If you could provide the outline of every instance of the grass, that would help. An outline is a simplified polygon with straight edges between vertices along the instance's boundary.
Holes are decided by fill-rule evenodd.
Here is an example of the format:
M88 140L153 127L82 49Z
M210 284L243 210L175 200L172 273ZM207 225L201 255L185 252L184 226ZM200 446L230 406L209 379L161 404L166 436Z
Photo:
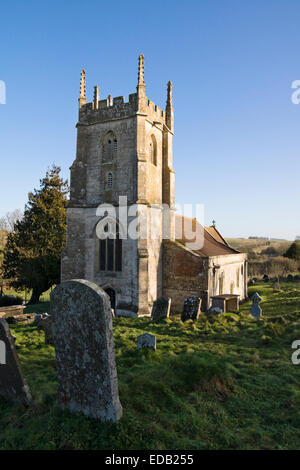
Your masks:
M0 401L0 449L173 449L300 449L300 397L299 378L300 366L291 364L291 344L296 339L300 339L300 283L282 283L280 291L275 291L270 284L260 284L249 288L250 295L257 290L262 297L263 318L257 321L248 315L251 302L243 304L239 314L231 313L209 318L203 313L196 323L189 321L182 323L178 315L153 324L149 318L128 319L122 318L114 320L115 349L118 372L120 399L123 406L124 415L118 425L104 424L62 411L57 404L57 383L54 348L44 344L43 332L32 325L14 325L10 328L17 337L16 343L19 356L33 396L33 402L28 409ZM145 332L155 333L157 340L157 351L137 350L137 336Z
M31 294L31 290L29 291L28 289L25 293L25 290L16 290L12 288L6 288L4 292L3 291L4 295L13 295L19 297L28 302L30 300ZM37 309L39 309L41 304L46 303L49 305L51 289L48 289L50 290L44 292L40 297L40 302L39 304L30 306L30 308L33 307Z

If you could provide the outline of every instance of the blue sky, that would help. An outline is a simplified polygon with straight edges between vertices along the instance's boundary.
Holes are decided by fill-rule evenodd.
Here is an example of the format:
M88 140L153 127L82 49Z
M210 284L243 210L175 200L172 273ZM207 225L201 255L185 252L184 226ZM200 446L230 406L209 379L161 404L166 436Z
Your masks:
M87 74L87 94L90 101L95 83L100 86L100 97L125 95L136 91L137 59L140 52L145 54L146 96L161 107L165 106L167 80L172 80L175 112L174 164L176 172L176 203L200 203L205 205L205 223L210 224L213 218L226 237L257 235L292 239L300 233L299 203L300 199L300 106L291 102L291 83L300 78L300 2L296 0L239 0L133 1L55 0L23 1L5 0L1 2L0 55L0 79L6 82L7 105L0 105L0 217L8 211L24 207L28 192L39 185L39 180L53 162L62 167L63 175L67 177L76 152L76 126L80 71L84 66Z

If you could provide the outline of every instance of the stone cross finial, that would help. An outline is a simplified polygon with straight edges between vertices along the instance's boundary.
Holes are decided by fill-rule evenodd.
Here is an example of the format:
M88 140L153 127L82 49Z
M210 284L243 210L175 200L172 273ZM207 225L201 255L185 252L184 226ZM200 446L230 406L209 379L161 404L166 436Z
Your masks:
M85 103L86 105L86 74L84 69L83 68L81 72L80 87L79 106L80 109Z
M100 87L96 86L94 88L94 98L93 102L94 106L94 109L98 109L99 93L99 88Z
M172 98L172 83L173 82L169 81L167 87L167 92L166 111L166 123L169 128L169 129L173 131L174 123L173 105Z

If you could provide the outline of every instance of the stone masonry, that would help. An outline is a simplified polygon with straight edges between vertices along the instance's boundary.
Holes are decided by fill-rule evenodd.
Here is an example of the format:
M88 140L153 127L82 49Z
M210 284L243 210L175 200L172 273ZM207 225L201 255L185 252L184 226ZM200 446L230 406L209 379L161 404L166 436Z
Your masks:
M173 167L172 141L174 130L174 118L172 96L172 83L168 81L166 107L163 111L146 97L144 74L144 56L140 54L136 93L130 94L127 102L122 97L99 99L99 88L95 86L93 101L87 103L85 70L81 72L79 103L79 116L77 126L77 149L76 158L71 167L71 185L70 202L67 211L67 243L62 255L62 281L77 278L86 279L103 288L109 295L116 315L150 315L153 302L160 297L170 297L172 301L172 312L182 312L184 298L191 296L201 297L203 310L209 307L211 296L223 293L239 294L241 300L247 296L247 256L231 249L215 227L203 227L205 237L203 250L193 251L187 247L184 240L177 236L177 222L181 223L175 212L175 173ZM119 240L105 243L99 240L97 229L100 223L110 224L113 220L116 224ZM145 237L123 238L125 229L122 222L125 209L128 226L135 224L139 227L147 227ZM169 208L170 219L164 219L162 209L166 204ZM168 240L163 239L163 228L167 226L169 234ZM153 237L149 227L155 227L157 234ZM126 198L126 207L119 197ZM114 208L114 214L110 214L110 207Z

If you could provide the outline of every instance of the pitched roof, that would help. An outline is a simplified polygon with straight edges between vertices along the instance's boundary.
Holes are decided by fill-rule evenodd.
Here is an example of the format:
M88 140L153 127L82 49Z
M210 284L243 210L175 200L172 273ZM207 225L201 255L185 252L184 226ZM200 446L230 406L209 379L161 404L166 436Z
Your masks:
M219 242L226 245L227 246L229 246L225 239L222 236L215 226L205 226L205 228L210 234L212 236Z
M215 227L207 227L203 226L195 219L194 219L177 214L175 216L175 239L184 245L189 242L193 242L193 238L192 240L185 236L185 232L188 230L192 230L194 233L198 230L203 230L203 245L200 249L196 249L192 251L194 251L201 256L205 257L214 256L233 254L237 254L239 252L230 247Z

